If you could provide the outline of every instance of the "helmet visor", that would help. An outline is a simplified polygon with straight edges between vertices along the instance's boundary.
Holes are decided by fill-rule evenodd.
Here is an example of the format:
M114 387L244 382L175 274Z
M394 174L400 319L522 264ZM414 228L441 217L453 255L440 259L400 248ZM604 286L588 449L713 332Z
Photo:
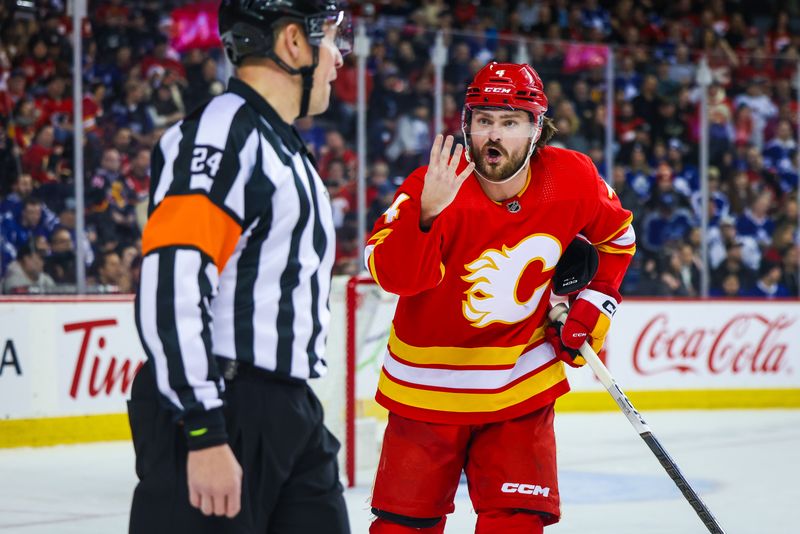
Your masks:
M353 38L352 21L349 12L343 10L333 13L308 17L306 20L306 26L309 43L315 46L319 46L325 38L329 39L339 50L343 57L348 54L353 50Z
M533 118L529 112L512 108L496 107L472 107L469 114L465 115L465 133L478 136L487 136L493 133L498 134L505 138L525 138L536 137L537 130L540 126L537 121L533 122Z

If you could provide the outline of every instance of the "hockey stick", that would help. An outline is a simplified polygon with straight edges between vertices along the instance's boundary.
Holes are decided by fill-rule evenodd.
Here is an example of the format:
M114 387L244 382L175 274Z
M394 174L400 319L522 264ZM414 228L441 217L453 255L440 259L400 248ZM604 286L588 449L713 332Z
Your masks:
M631 402L618 386L615 380L606 367L588 343L584 342L579 351L600 381L656 457L697 514L710 533L715 534L726 534L708 508L683 475L675 462L670 456L653 433L642 416L634 407ZM568 309L566 305L562 303L557 305L550 311L549 316L551 322L563 325Z

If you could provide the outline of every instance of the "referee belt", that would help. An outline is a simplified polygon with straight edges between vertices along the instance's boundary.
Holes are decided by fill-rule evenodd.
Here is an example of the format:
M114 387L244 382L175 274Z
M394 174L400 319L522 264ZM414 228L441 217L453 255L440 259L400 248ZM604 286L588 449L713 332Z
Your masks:
M275 381L295 385L305 385L306 381L302 379L284 375L258 367L248 362L217 356L215 357L220 375L226 382L230 382L242 377L253 378L266 381Z

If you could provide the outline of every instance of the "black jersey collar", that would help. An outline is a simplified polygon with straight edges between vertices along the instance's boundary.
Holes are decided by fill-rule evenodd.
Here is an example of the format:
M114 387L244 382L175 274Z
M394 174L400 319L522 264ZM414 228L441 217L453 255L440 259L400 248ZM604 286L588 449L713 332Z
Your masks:
M292 125L288 124L282 119L268 102L248 84L237 78L230 78L227 91L242 97L266 119L269 124L275 131L289 150L295 153L301 150L305 146L296 130Z

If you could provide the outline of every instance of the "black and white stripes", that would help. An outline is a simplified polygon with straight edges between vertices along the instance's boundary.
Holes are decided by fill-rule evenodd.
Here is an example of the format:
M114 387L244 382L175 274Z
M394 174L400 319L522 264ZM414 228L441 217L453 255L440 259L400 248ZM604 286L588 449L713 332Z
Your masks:
M336 241L326 189L310 162L294 129L284 123L260 96L242 82L233 79L228 90L165 132L154 151L151 193L151 216L143 236L144 259L137 305L137 322L145 349L153 363L160 392L183 414L206 412L221 407L221 383L214 356L237 359L281 375L301 379L318 377L325 373L324 351L329 319L328 298Z

